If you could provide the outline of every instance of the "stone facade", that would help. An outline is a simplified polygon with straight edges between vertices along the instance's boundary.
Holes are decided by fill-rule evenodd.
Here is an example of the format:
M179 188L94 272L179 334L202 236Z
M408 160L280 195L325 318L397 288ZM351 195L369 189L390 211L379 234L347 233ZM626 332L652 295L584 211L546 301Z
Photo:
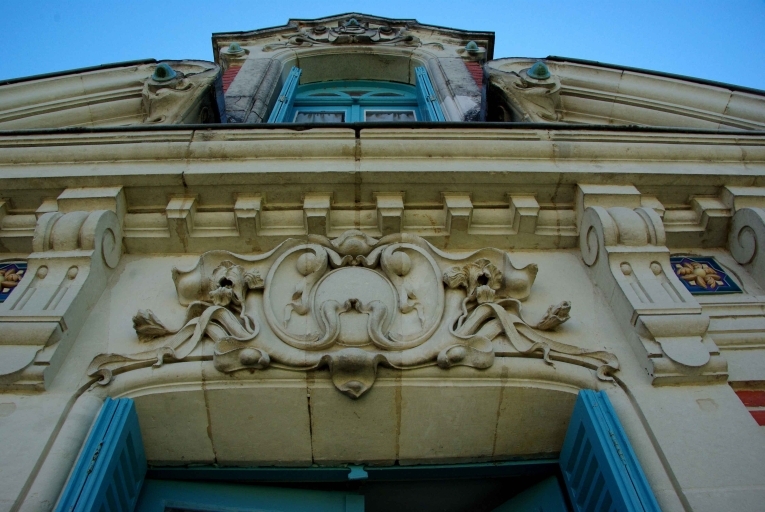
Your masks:
M6 297L0 309L0 510L52 510L104 397L130 397L137 407L147 458L153 465L310 466L466 463L557 456L579 389L605 390L614 405L663 511L761 511L765 491L765 254L765 92L566 60L493 59L493 34L432 27L415 22L352 14L317 20L292 20L284 27L212 36L216 63L189 61L132 63L14 82L0 87L0 264ZM301 84L337 80L383 80L414 85L414 67L425 66L447 119L443 126L363 124L325 127L265 124L292 65L302 68Z

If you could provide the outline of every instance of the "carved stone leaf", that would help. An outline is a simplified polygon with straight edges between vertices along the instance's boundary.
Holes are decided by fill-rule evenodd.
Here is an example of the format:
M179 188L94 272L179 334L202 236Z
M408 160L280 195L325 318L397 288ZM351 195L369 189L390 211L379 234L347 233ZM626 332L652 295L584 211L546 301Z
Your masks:
M147 342L158 337L168 335L174 332L165 327L162 323L151 310L139 310L133 318L133 325L140 342Z
M264 281L260 275L257 271L249 271L244 274L244 281L249 289L259 289L264 287Z
M446 285L450 288L456 288L461 286L468 287L468 276L463 267L454 266L447 270L443 275L443 279Z

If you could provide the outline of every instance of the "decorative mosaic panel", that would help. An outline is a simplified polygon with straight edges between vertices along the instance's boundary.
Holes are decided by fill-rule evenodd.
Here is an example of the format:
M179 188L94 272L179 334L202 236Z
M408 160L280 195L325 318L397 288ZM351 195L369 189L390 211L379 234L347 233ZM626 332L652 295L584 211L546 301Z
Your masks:
M669 259L676 274L692 294L708 294L741 293L741 289L712 257L690 256L673 256Z
M0 262L0 278L2 281L0 284L0 302L4 302L20 281L27 269L27 262Z

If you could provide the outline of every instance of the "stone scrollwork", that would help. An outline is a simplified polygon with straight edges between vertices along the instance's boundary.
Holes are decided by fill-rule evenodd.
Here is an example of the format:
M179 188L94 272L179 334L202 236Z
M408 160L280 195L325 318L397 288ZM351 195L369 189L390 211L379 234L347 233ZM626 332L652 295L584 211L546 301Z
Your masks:
M662 220L653 209L644 207L637 208L592 206L584 209L580 229L580 246L584 263L592 268L594 280L611 298L612 307L628 338L641 356L644 367L656 385L666 384L720 381L727 378L727 364L708 332L710 317L702 312L701 306L680 281L671 264Z
M511 71L505 71L489 67L489 81L496 89L507 103L511 110L515 112L518 121L531 122L551 122L560 121L562 117L562 103L560 97L561 84L558 77L549 73L538 75L530 71L542 64L537 62L537 65L519 72Z
M292 36L284 43L269 44L264 47L264 51L271 51L279 47L296 47L323 45L371 44L376 44L404 46L418 46L422 43L417 37L409 33L405 28L393 27L388 25L370 26L369 22L361 21L354 18L339 22L336 27L328 27L324 25L318 25L300 30L299 34Z
M528 297L538 270L534 264L518 269L511 263L509 254L496 249L484 249L465 257L455 257L438 250L418 236L397 234L375 239L353 229L332 240L322 236L309 236L307 241L289 240L267 254L252 256L213 250L202 255L194 268L172 272L180 302L188 308L180 328L169 329L149 310L138 312L132 320L140 341L152 347L134 354L101 354L94 359L87 372L106 384L117 374L136 368L186 360L213 359L215 368L224 373L273 367L295 370L328 368L336 388L355 399L372 387L379 364L397 370L435 365L445 369L459 364L481 369L492 366L495 355L540 357L550 365L557 359L596 368L598 377L606 380L619 366L614 354L595 352L557 342L542 334L569 320L570 302L551 306L538 322L528 322L522 314L521 301ZM211 356L196 348L209 339L214 345Z
M757 208L747 207L741 209L734 215L730 232L729 243L730 252L737 262L745 266L760 286L765 288L765 208Z

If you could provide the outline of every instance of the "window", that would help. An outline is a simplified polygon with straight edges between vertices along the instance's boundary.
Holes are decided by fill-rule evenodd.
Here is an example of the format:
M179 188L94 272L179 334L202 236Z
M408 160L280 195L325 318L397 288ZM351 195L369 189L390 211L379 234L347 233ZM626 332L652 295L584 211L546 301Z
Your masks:
M424 68L416 68L416 86L391 82L375 81L348 81L328 82L298 85L301 69L293 67L280 93L268 122L323 123L445 121L444 116L432 85Z
M459 465L313 468L223 468L207 467L185 468L152 468L147 479L147 467L136 410L131 398L107 399L94 425L57 506L57 511L81 512L102 511L118 512L257 511L262 509L348 511L401 510L401 500L419 510L427 510L426 504L438 510L478 510L476 503L494 502L489 511L505 499L501 493L518 494L495 510L553 510L582 512L592 510L655 512L660 510L638 461L605 392L582 390L576 403L559 460L497 462ZM565 503L564 489L569 493L570 507ZM473 500L466 507L464 501L466 497Z

